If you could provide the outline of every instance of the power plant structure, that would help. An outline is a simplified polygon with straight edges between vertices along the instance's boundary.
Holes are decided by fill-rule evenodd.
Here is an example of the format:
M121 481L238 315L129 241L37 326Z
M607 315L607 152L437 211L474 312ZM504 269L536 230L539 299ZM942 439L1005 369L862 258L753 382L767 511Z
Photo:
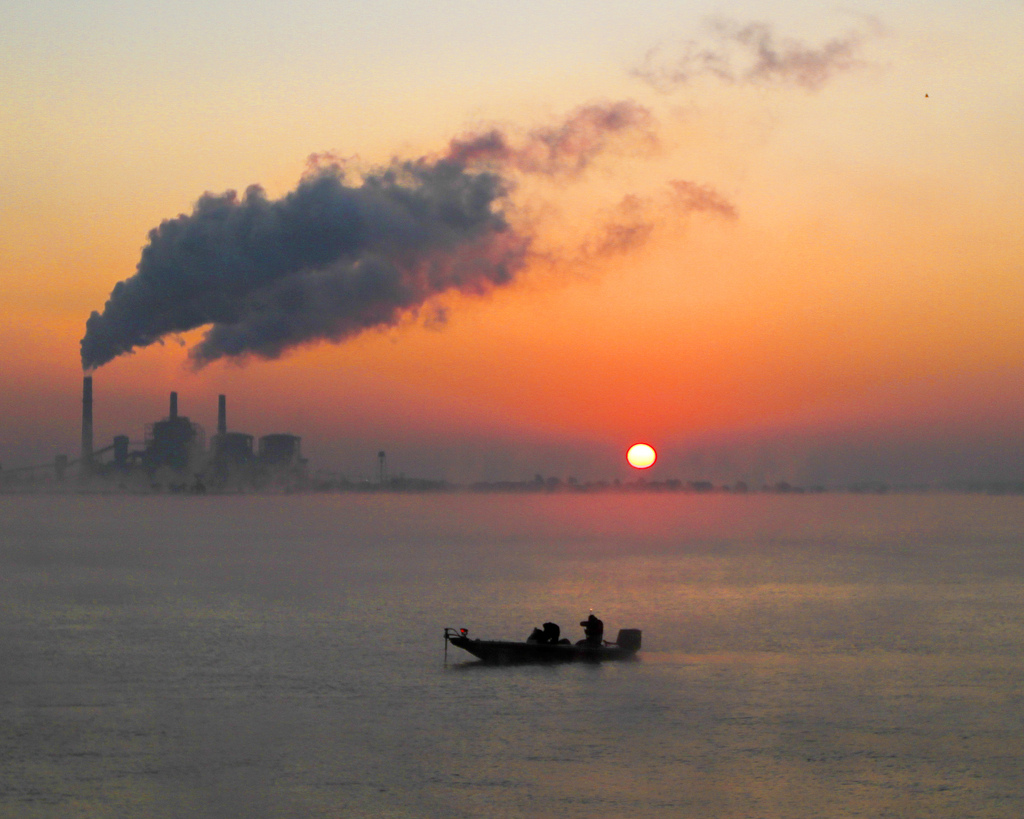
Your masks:
M257 437L250 433L228 429L227 395L218 395L216 431L208 440L204 427L179 411L178 392L170 392L167 416L142 425L142 437L114 434L107 445L96 441L94 409L94 376L84 375L82 385L81 424L81 449L77 459L59 453L52 460L3 469L0 464L0 493L31 491L67 491L69 476L77 477L77 491L92 492L122 491L146 493L156 491L195 493L255 490L282 491L339 489L345 491L430 491L447 488L447 482L390 477L385 450L377 452L377 476L350 481L341 475L309 475L307 458L303 457L301 436L279 431Z
M91 465L93 456L93 383L91 375L83 378L83 400L81 446L81 462L86 469Z
M203 429L186 417L178 415L177 393L172 391L170 395L169 413L167 418L147 425L145 432L145 442L142 457L147 470L152 472L163 467L168 467L177 472L184 472L198 462L205 450Z
M217 430L207 449L203 427L178 411L178 392L170 392L168 417L146 424L144 439L134 450L128 435L117 435L109 446L96 450L94 444L93 401L93 381L91 375L83 378L81 455L78 461L80 475L86 478L110 478L121 482L145 480L151 487L162 486L176 490L203 491L207 489L280 487L293 489L304 481L307 461L301 456L301 437L285 433L269 434L257 439L249 433L229 431L227 425L227 400L224 394L218 396ZM70 463L62 455L53 466L60 475ZM110 460L102 459L109 453Z

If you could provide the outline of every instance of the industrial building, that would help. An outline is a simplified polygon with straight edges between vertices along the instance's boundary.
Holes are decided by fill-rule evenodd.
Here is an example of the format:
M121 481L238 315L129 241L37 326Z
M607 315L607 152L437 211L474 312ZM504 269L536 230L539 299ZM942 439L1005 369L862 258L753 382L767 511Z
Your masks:
M267 466L291 468L303 462L301 455L301 438L288 434L270 434L259 438L259 457L261 462Z
M187 417L178 415L178 397L176 392L170 392L169 417L146 425L143 461L147 470L152 473L161 468L168 468L177 472L185 472L201 462L205 453L204 434L202 428Z
M93 381L91 375L83 379L81 454L79 461L81 476L89 478L109 478L122 482L145 480L152 488L162 487L203 491L208 487L213 489L278 487L293 488L304 482L307 462L301 455L301 437L286 433L267 434L258 439L258 451L254 446L257 439L249 433L227 430L227 396L218 396L217 429L207 449L203 427L178 411L178 393L171 392L167 417L145 425L144 440L133 448L129 435L117 435L109 446L96 450L94 446ZM54 468L62 473L69 464L66 458L59 458Z

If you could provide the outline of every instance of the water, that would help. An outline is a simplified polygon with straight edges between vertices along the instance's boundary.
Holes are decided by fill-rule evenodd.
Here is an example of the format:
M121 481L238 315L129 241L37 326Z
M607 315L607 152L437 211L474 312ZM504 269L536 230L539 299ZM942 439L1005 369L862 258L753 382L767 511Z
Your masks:
M0 497L0 817L745 817L1020 817L1024 811L1024 499L948 496L595 495L591 496L327 496L272 497ZM473 636L523 638L544 620L555 620L572 637L592 606L612 635L620 627L642 627L645 645L639 663L489 669L453 647L444 666L442 627L469 627Z

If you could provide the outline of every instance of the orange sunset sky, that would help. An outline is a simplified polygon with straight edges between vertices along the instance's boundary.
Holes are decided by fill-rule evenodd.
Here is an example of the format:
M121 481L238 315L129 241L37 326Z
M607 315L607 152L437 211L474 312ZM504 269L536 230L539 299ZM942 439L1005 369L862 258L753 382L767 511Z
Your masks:
M520 2L377 3L192 1L173 4L39 0L6 4L0 15L4 83L0 83L0 314L0 463L7 469L78 452L82 367L79 344L91 311L102 312L115 284L134 275L150 229L191 210L201 195L262 185L271 201L287 195L310 170L310 154L343 160L353 183L396 158L435 162L461 140L497 129L522 156L544 135L569 134L566 151L586 151L585 164L540 169L503 158L470 169L500 175L509 191L493 205L531 248L510 283L466 293L441 292L392 322L337 342L308 340L271 361L252 355L191 368L188 353L208 327L173 333L95 370L97 447L121 432L141 440L144 424L167 414L167 392L177 390L182 412L213 431L218 393L228 394L229 427L254 434L299 433L312 466L355 478L374 474L377 449L387 450L391 472L454 481L528 479L536 473L583 479L632 478L623 453L635 439L652 442L660 453L647 478L845 483L860 480L1024 479L1024 3L925 2L825 7L818 3ZM580 112L618 107L641 114L629 127L576 138Z

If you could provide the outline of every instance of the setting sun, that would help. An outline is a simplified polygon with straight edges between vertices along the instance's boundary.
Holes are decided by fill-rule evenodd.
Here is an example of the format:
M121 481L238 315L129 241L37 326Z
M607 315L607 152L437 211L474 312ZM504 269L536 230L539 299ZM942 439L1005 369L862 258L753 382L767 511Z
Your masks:
M627 453L627 459L631 466L640 469L648 468L654 464L657 458L657 454L653 447L645 443L636 443L630 447Z

